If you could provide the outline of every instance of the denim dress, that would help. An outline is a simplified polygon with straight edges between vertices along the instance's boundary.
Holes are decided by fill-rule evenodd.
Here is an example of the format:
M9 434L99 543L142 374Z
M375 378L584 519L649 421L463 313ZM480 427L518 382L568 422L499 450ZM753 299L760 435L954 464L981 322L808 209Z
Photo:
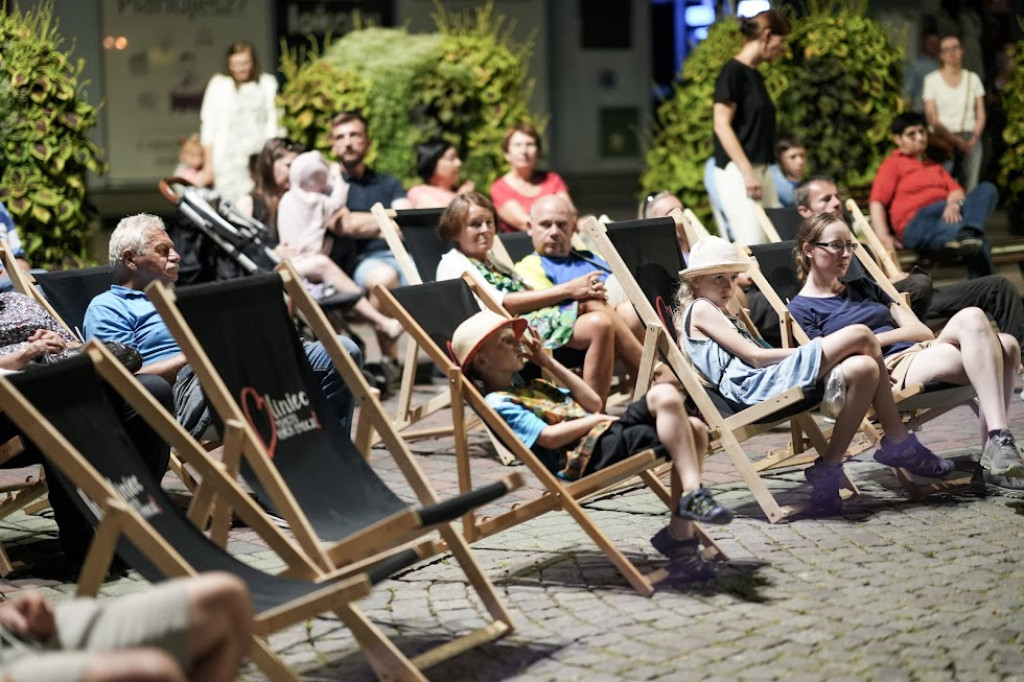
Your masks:
M689 336L692 303L684 313L683 332L680 336L680 342L683 350L689 357L695 368L715 387L721 395L732 402L748 406L756 404L794 387L808 390L817 383L823 353L820 339L815 339L810 343L797 349L795 353L779 363L759 368L749 366L710 338L696 339ZM723 316L732 324L741 335L755 345L765 347L763 343L756 339L743 324L722 312Z

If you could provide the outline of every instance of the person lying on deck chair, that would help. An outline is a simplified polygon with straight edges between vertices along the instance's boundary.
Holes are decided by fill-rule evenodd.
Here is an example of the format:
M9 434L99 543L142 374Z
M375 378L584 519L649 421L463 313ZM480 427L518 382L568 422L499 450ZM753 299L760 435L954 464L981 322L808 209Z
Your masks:
M177 280L179 257L160 217L148 214L139 214L121 220L111 235L108 252L116 283L110 290L95 297L88 307L84 320L85 335L107 341L117 341L136 348L142 356L143 365L138 374L159 374L173 386L176 419L195 437L199 437L213 421L198 381L171 333L143 289L155 280L169 285ZM346 432L350 430L354 401L321 342L303 344L306 356ZM361 364L361 355L357 346L349 339L339 336L347 351Z
M966 308L951 317L937 337L910 312L898 305L873 282L860 280L844 284L839 278L845 274L857 243L845 221L831 214L822 213L805 220L796 238L795 255L799 276L806 284L787 306L794 319L811 338L832 334L851 325L870 327L876 344L881 345L887 375L894 389L937 381L972 386L976 392L980 409L981 454L980 461L985 481L999 489L1024 490L1024 463L1014 437L1008 428L1007 407L1012 397L1021 360L1021 347L1013 336L993 331L983 311L974 307Z
M642 399L630 404L621 418L599 413L603 402L594 389L544 351L539 341L531 334L524 336L528 321L521 318L509 319L489 311L480 311L458 326L451 342L452 355L469 378L482 384L488 402L517 435L558 478L573 480L602 469L646 449L664 445L672 462L671 488L673 499L680 500L669 524L650 539L654 548L669 558L699 557L699 543L692 522L726 524L732 520L732 512L717 502L701 484L702 461L708 446L708 430L702 421L686 414L683 395L670 384L655 384ZM523 386L518 375L528 360L551 372L566 390L538 378Z
M209 573L173 580L130 595L107 599L78 598L53 605L38 592L28 591L6 601L0 601L0 679L11 682L47 681L52 682L179 682L187 679L226 682L235 678L249 647L253 623L252 609L246 587L238 578L225 573Z
M904 467L919 475L941 477L953 470L951 463L935 455L906 430L895 406L878 341L866 325L850 325L802 347L777 349L767 345L725 310L734 293L735 278L750 267L734 245L718 237L709 236L699 239L691 251L689 266L680 273L682 281L678 295L676 321L680 345L705 380L730 402L749 407L796 386L807 390L826 380L825 394L843 393L845 398L824 403L822 409L837 419L827 450L804 474L813 487L811 502L824 515L836 515L842 510L843 457L870 405L874 407L885 432L874 459L889 466Z

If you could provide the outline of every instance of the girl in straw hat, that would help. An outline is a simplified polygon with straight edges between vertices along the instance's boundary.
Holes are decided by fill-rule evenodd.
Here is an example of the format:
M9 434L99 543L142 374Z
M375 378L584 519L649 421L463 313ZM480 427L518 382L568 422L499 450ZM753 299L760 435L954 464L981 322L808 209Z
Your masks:
M723 524L730 522L733 514L717 502L701 485L702 459L708 448L707 428L698 418L687 416L682 394L670 384L657 384L641 399L629 405L621 418L600 413L603 403L596 391L581 378L552 358L531 334L523 335L528 323L522 318L511 319L483 310L462 323L453 334L450 352L466 374L480 385L490 406L506 421L521 441L558 477L570 480L595 472L645 449L663 445L673 463L671 485L673 498L680 501L670 523L652 538L653 547L670 558L689 557L699 558L699 547L692 522ZM528 360L551 373L566 389L539 379L524 384L518 375Z
M813 486L812 502L825 515L841 512L842 459L869 407L873 406L886 434L876 458L888 465L904 467L918 475L943 476L953 468L950 463L936 456L905 429L894 403L878 342L868 326L851 325L799 348L773 349L726 312L737 274L748 269L748 262L732 244L718 237L704 237L695 244L690 256L689 267L682 271L676 322L681 346L705 380L738 409L748 407L795 386L808 391L828 377L825 392L837 420L827 450L805 474Z

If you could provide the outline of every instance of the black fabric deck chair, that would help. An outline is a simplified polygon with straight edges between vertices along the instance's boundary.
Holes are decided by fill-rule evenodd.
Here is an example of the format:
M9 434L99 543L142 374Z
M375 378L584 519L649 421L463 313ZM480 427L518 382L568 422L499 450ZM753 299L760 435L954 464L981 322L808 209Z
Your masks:
M599 495L638 475L671 510L676 506L669 492L650 471L666 460L661 449L640 452L613 466L572 482L563 481L550 472L530 450L526 448L463 373L447 352L448 343L459 324L480 310L470 284L465 278L398 288L390 291L377 287L376 292L391 315L398 319L447 377L451 393L452 418L456 429L455 443L460 490L472 489L472 472L465 427L464 400L498 440L524 464L542 484L546 493L491 518L481 518L471 514L464 517L464 534L474 540L489 536L556 509L565 510L604 552L632 587L641 594L649 597L663 570L645 576L597 526L580 504L585 500ZM724 559L725 555L710 536L698 527L706 558ZM444 300L444 306L435 305L438 300Z
M513 263L516 263L535 251L529 233L522 231L515 232L503 232L498 234L497 237L504 247Z
M46 299L55 312L57 319L62 321L81 338L85 312L89 304L94 297L108 290L114 282L112 268L107 265L87 268L35 274L35 281L41 288Z
M795 207L780 207L776 208L765 208L764 211L779 237L784 241L794 240L804 219Z
M654 365L660 360L670 367L711 428L711 446L725 451L769 520L775 522L804 511L806 504L781 505L766 487L759 472L779 467L808 463L813 457L802 445L752 463L740 443L786 420L793 420L807 436L811 448L819 453L827 446L826 438L809 413L820 402L822 391L820 384L806 394L798 388L790 389L758 405L750 407L732 404L711 387L706 387L676 342L672 311L678 280L678 272L685 267L678 247L675 221L671 217L604 224L591 219L583 220L583 229L596 244L616 275L646 328L644 354L636 391L644 391L649 384ZM846 487L855 494L857 488L847 479Z
M784 305L801 289L793 257L794 241L748 247L758 261L760 272L750 271L756 283L779 316L784 339L801 344L809 342L809 338L792 317ZM967 404L977 413L976 394L972 386L937 381L908 387L894 393L896 404L911 430L919 430L926 423L963 404ZM869 254L858 248L843 281L849 282L859 278L869 278L881 287L897 304L912 312L907 296L898 293ZM931 494L958 489L968 484L969 480L959 477L940 480L917 478L906 470L896 468L894 472L912 500L920 500ZM877 445L880 435L873 427L867 426L861 429L872 444Z
M79 580L79 594L96 594L115 553L150 581L211 571L227 571L243 579L251 593L255 614L255 632L251 658L271 680L299 680L262 638L322 613L333 612L349 627L381 679L424 679L417 668L352 603L370 592L370 586L418 559L412 550L389 557L366 572L312 580L273 575L248 566L211 541L169 499L141 461L101 386L100 375L115 387L203 475L204 483L212 486L297 574L312 566L280 529L276 528L248 496L208 458L199 445L142 389L99 343L91 342L82 355L26 374L0 378L0 406L54 464L60 473L52 484L66 486L84 515L95 523L96 533Z
M289 264L282 264L275 273L226 282L197 285L176 293L157 283L146 289L200 380L216 420L241 423L241 462L224 460L230 471L241 471L263 505L285 520L306 554L327 571L417 541L424 557L446 548L424 537L436 530L495 621L484 629L443 647L457 652L503 634L512 628L509 615L466 543L450 523L471 510L496 499L522 484L522 476L515 474L441 502L404 443L393 430L355 362L342 347L324 315ZM283 296L285 290L326 348L341 377L403 473L420 502L412 506L399 498L377 475L351 441L309 366Z
M442 257L450 248L441 241L436 232L439 221L444 209L418 209L398 210L384 209L383 205L377 203L371 210L384 237L399 264L399 268L408 283L413 284L434 280L437 267Z

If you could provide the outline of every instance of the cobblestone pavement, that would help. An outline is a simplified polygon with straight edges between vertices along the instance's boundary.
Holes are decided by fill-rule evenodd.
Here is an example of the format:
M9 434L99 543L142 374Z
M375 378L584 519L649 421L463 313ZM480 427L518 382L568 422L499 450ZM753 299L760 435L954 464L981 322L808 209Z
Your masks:
M551 513L474 544L475 553L513 614L517 630L501 640L480 647L427 671L434 680L821 680L1012 680L1024 677L1024 571L1021 567L1023 500L972 492L911 503L890 472L863 454L847 467L863 494L847 503L842 517L769 524L723 454L708 459L705 476L719 498L738 513L732 525L711 529L731 559L703 575L689 566L669 566L669 576L650 599L636 594L565 513ZM483 611L449 556L417 566L380 585L359 605L408 654L483 623ZM318 618L272 637L270 643L307 680L370 680L373 675L347 630L333 618ZM587 506L602 529L645 571L668 566L647 541L666 522L665 509L652 494L637 488ZM0 536L15 559L33 560L36 564L0 584L5 593L36 586L58 600L72 595L76 586L53 575L60 562L52 520L20 514L0 523ZM921 441L960 461L977 448L977 424L968 408L959 408L922 431ZM451 438L414 443L413 447L430 478L442 493L456 490ZM230 550L269 571L281 565L247 530L233 529ZM768 485L785 503L806 499L809 489L799 471L772 476ZM492 458L480 433L471 436L475 472L480 481L508 472ZM102 595L111 596L145 588L145 582L132 573L104 584ZM747 442L746 449L754 458L785 441L786 433L773 432ZM393 483L400 478L387 453L376 449L371 462ZM1024 403L1014 400L1010 422L1024 438ZM262 676L250 665L242 677L255 681Z

